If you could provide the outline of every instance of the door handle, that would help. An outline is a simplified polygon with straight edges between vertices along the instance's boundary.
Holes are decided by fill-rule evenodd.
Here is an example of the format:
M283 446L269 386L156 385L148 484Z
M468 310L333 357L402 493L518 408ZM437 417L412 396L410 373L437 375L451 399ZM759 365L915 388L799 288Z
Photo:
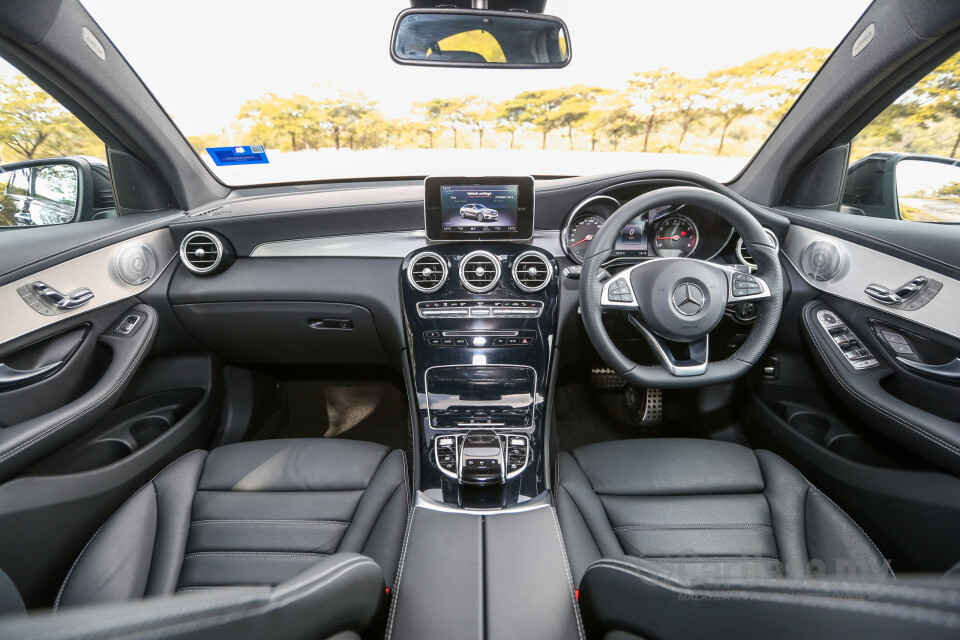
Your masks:
M947 363L939 365L931 365L897 356L897 361L909 369L934 377L949 381L955 382L960 381L960 358L957 358Z
M2 390L25 385L38 380L51 373L63 364L63 360L31 370L21 370L13 368L3 363L0 363L0 390Z
M93 293L89 288L83 287L74 290L66 294L61 293L52 287L40 281L36 281L32 285L35 291L45 302L56 309L65 311L74 309L84 305L94 297Z

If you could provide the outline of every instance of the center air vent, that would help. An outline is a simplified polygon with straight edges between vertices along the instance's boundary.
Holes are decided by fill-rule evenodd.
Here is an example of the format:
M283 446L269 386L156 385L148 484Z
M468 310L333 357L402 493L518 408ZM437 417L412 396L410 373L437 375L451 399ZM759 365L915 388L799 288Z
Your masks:
M518 256L513 263L512 273L513 279L520 288L527 292L536 292L546 287L553 275L553 268L548 259L538 252L528 251Z
M745 265L753 268L757 268L756 262L749 253L748 249L746 247L742 237L739 237L736 246L736 254L740 262ZM770 230L764 227L764 230L773 242L775 251L779 251L779 242L777 236Z
M475 251L466 255L460 262L459 273L463 286L470 291L476 293L484 293L494 288L499 282L501 275L501 268L499 258L486 251Z
M428 293L438 290L446 281L448 271L446 261L440 256L435 253L427 252L418 255L412 259L407 268L407 276L410 283L414 288L422 292Z
M224 246L220 239L213 233L204 231L195 231L188 234L180 244L180 258L189 270L198 274L210 274L219 267L224 256Z

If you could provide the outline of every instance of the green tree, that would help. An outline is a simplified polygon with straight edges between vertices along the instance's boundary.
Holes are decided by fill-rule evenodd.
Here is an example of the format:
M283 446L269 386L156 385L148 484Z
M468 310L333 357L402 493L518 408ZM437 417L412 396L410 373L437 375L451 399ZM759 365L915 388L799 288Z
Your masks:
M596 87L590 87L583 85L576 85L555 90L556 94L555 99L560 103L552 117L557 128L566 128L569 141L570 150L573 151L573 130L579 127L586 121L596 104L598 95L604 93L603 89Z
M444 127L444 119L447 107L447 101L440 99L434 99L426 102L414 103L413 110L415 117L415 126L419 132L428 136L429 144L429 148L434 148L434 135Z
M75 117L48 94L23 75L18 74L10 78L0 78L0 143L13 152L18 158L31 159L47 156L76 155L88 154L103 156L103 145L96 136Z
M515 97L516 101L524 104L524 111L520 118L521 122L528 124L538 131L542 135L541 149L545 149L548 134L562 125L557 118L557 111L562 104L564 97L562 90L554 89L548 90L535 90L522 92Z
M353 92L339 91L336 95L322 99L318 102L317 106L321 113L319 126L330 135L336 150L341 149L341 136L346 132L353 131L354 139L356 135L356 129L366 117L379 118L375 108L377 103L367 98L363 91Z
M707 77L708 112L719 120L721 132L720 140L716 155L722 155L729 128L736 120L751 115L757 110L759 103L759 98L754 77L742 67L732 67L709 73Z
M955 158L960 144L960 52L951 57L922 79L906 97L905 104L915 103L914 111L917 118L939 121L949 117L958 131L949 157Z
M475 95L464 97L464 104L461 114L461 122L467 126L475 130L478 134L478 148L482 148L484 132L492 126L494 126L496 112L489 102Z
M680 128L680 134L676 147L677 152L681 151L682 144L691 126L706 115L706 94L707 84L703 78L688 78L677 74L673 74L665 79L664 92L666 96L664 107L666 118L670 120Z
M510 99L496 106L492 114L493 123L497 131L510 134L509 148L513 150L516 133L525 126L526 103L518 99Z
M251 124L249 135L253 139L275 147L282 151L297 151L314 146L319 146L322 133L321 122L323 115L321 107L315 100L303 95L294 95L288 98L269 93L261 98L245 102L236 118L239 122L247 121Z
M672 104L673 96L672 88L676 86L678 74L665 68L661 68L651 71L635 73L631 76L626 93L628 99L644 125L644 137L642 151L647 153L650 137L655 128L668 114Z

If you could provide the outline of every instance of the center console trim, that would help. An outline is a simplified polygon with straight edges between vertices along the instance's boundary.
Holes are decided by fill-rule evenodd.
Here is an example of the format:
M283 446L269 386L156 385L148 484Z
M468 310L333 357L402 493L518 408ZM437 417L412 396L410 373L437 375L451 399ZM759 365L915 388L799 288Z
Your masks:
M531 408L531 414L535 411L535 406L537 402L537 395L536 390L538 382L537 371L533 366L518 364L452 364L450 365L437 365L429 367L425 370L423 375L428 425L433 431L461 431L465 429L488 429L493 427L504 430L518 432L525 432L534 430L534 415L531 415L531 423L529 427L513 427L505 426L501 423L490 422L486 423L466 423L451 427L434 427L432 423L432 417L430 409L430 395L427 380L430 371L435 369L450 368L459 369L481 367L485 368L496 367L530 369L533 377Z

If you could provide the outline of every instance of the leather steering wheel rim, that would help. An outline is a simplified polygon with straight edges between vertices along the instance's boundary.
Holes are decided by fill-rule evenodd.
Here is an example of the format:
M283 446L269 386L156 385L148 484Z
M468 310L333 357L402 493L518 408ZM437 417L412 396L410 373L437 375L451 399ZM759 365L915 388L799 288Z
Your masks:
M728 382L744 375L759 359L769 345L778 326L783 300L783 280L776 248L758 221L743 206L726 196L703 188L679 186L659 189L641 195L620 207L602 226L592 241L582 265L579 289L581 315L589 338L605 363L631 383L646 388L688 388ZM604 284L597 279L602 266L610 257L622 227L641 213L663 205L690 204L714 213L729 223L741 237L758 267L756 274L767 286L771 296L758 303L757 315L748 337L735 353L723 360L707 363L705 372L701 375L682 377L673 374L662 365L650 366L637 364L625 356L616 346L603 325L601 299Z

